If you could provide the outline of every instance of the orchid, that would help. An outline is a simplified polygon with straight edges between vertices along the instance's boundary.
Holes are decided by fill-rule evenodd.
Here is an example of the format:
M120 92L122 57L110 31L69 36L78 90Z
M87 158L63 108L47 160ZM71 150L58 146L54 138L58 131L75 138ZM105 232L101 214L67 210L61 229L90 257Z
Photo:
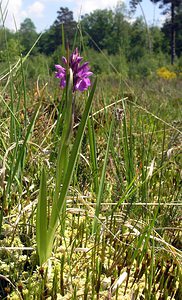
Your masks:
M55 177L54 188L51 192L52 198L52 204L48 215L47 211L48 207L47 195L46 191L47 187L46 171L44 167L42 168L36 220L36 231L37 251L39 256L39 260L41 265L49 259L52 254L52 250L58 224L61 222L62 228L65 227L66 201L66 197L70 186L80 151L82 141L86 125L89 121L89 116L93 98L96 87L96 79L88 96L77 132L73 132L75 100L76 98L76 91L85 91L91 84L89 77L92 75L88 62L81 63L83 58L79 55L77 47L69 58L62 57L62 60L64 67L59 64L55 65L56 70L55 77L60 79L60 87L66 89L66 93L63 93L62 98L64 105L59 105L58 111L59 109L55 134L55 148L57 151L57 156Z
M80 92L87 90L88 88L91 84L89 77L93 74L90 70L89 64L90 63L86 62L81 65L80 64L83 58L79 55L78 48L76 48L74 52L71 55L69 61L63 56L62 59L63 64L67 67L65 68L58 64L54 65L57 71L55 73L55 77L60 79L60 86L61 88L65 88L66 84L66 70L71 67L73 74L73 93L77 90L82 91Z

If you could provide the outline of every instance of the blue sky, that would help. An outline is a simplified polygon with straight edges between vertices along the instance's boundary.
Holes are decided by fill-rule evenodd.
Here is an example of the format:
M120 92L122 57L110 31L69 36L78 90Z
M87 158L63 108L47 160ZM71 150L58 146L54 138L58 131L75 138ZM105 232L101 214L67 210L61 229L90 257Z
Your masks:
M9 0L8 10L8 14L5 23L8 28L15 30L15 26L13 16L15 17L17 27L19 27L20 23L27 17L31 18L34 23L36 27L38 32L42 31L48 28L55 21L57 14L56 15L57 10L61 7L67 7L74 12L74 16L77 21L80 14L89 13L95 9L114 8L119 0L68 0L64 1L58 0ZM157 5L152 4L150 0L143 0L142 5L143 10L146 18L149 25L153 24L160 25L164 17L161 15L161 11L159 10ZM132 17L133 19L142 14L141 10L138 6L137 12ZM4 9L7 0L3 0L2 3ZM123 1L127 6L130 0L122 0Z

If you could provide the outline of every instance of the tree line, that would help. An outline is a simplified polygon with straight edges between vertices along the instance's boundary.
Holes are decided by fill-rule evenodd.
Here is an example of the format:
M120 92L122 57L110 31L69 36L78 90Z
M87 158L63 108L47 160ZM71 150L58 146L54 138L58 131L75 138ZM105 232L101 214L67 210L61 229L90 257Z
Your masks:
M138 18L132 22L129 18L124 4L118 4L114 10L108 9L96 10L91 13L82 16L79 22L74 21L73 12L66 7L61 7L57 12L57 18L49 28L43 32L41 37L31 51L31 55L43 54L47 56L56 56L60 51L61 47L69 45L70 50L76 45L83 46L96 52L104 51L111 55L116 55L120 53L129 62L138 61L147 53L156 55L161 54L171 56L171 63L173 64L176 57L180 57L182 46L182 4L180 0L150 0L155 3L160 1L161 7L164 14L170 11L169 17L167 17L162 27L152 26L148 27L143 18ZM19 30L15 33L6 28L6 39L4 39L4 28L0 28L0 62L6 59L7 42L9 49L9 55L15 58L20 52L25 56L37 39L39 35L34 24L30 18L26 18L21 24ZM131 10L135 10L142 0L130 0Z

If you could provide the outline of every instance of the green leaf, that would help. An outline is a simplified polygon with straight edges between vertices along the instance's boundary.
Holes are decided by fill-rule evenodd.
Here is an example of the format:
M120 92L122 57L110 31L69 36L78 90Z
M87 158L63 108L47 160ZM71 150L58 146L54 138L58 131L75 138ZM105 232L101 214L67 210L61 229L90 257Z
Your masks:
M36 223L36 237L37 247L40 263L41 264L46 260L47 244L47 204L46 177L45 169L43 167L42 169L41 178L39 195L37 208Z
M29 125L27 129L27 132L24 140L22 145L20 147L19 152L17 155L16 162L14 167L12 171L12 173L8 180L7 189L7 193L9 192L11 184L18 171L21 172L24 166L24 157L27 144L29 141L31 137L35 123L37 117L39 112L40 106L39 104L35 112L30 124ZM18 141L17 143L17 148L18 146Z
M63 130L59 145L58 152L57 164L56 169L56 184L54 196L54 202L58 203L57 202L59 196L60 186L63 182L64 176L66 172L68 163L69 146L70 144L72 130L73 122L72 118L73 108L73 92L72 94L73 86L73 74L71 68L69 74L67 78L66 99L65 107L64 122Z
M107 147L105 155L104 163L102 171L101 178L99 186L98 195L97 193L96 207L94 219L93 226L93 233L96 233L97 226L101 203L104 189L104 185L105 179L106 169L108 158L110 146L111 142L112 132L114 122L114 118L111 123L109 134L107 145Z
M97 156L95 134L93 124L93 120L92 115L88 120L88 133L90 149L90 155L91 161L92 173L94 185L94 191L97 195L98 191L98 185L99 187L98 178L98 171L97 160Z
M51 255L53 241L59 218L65 203L65 198L67 194L72 177L76 162L80 148L84 132L87 122L92 102L96 86L96 79L95 81L92 88L92 89L88 98L87 101L83 115L81 120L75 140L72 149L69 160L66 174L64 177L63 185L60 194L58 201L54 201L48 229L48 235L47 239L48 242L47 249L48 247L47 258Z

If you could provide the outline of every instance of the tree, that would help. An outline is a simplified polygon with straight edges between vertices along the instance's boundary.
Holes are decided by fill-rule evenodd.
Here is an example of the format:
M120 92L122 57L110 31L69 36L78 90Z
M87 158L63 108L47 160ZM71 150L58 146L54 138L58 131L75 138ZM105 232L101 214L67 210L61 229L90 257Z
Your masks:
M23 52L23 54L26 54L31 48L35 42L38 36L37 31L36 33L36 28L34 24L30 18L26 18L20 25L19 34L20 42L22 45L24 49ZM35 46L32 51L32 54L36 54L38 50L37 46Z
M109 10L106 9L102 10L96 10L90 14L85 14L87 15L82 16L81 26L83 30L83 33L87 35L88 37L88 46L96 50L98 50L98 46L100 49L105 49L109 50L113 45L113 41L112 37L114 30L114 15L112 11L113 10Z
M57 17L53 24L51 25L49 29L45 31L41 38L39 42L40 52L49 55L53 54L62 44L63 42L67 44L70 48L72 47L74 42L74 38L76 34L77 28L77 24L73 17L73 12L68 9L67 7L65 8L61 7L57 12Z
M73 12L71 11L66 7L64 8L62 7L61 6L59 11L57 11L57 18L54 23L53 26L55 30L55 38L56 46L58 46L62 44L63 40L62 31L62 27L64 31L64 35L66 43L71 47L73 44L73 43L77 28L77 24L73 17Z
M16 34L8 29L6 28L1 28L0 26L0 62L9 63L7 62L14 63L19 57L20 53L23 49L23 48L19 41L16 37Z
M179 57L180 57L182 49L182 12L182 4L180 8L180 5L177 10L176 8L175 21L174 19L175 37L175 54ZM165 37L165 47L169 47L170 42L171 28L171 20L168 18L167 18L161 29Z
M114 11L114 26L112 35L113 39L112 44L113 52L111 53L115 54L121 51L125 56L128 53L130 41L130 32L131 26L129 22L127 20L127 16L126 18L127 13L125 4L122 2L118 2L118 3Z
M165 14L169 12L170 12L170 33L171 31L170 38L171 58L171 64L174 64L174 59L176 54L176 50L175 48L176 44L175 40L176 30L176 13L179 8L182 7L181 4L181 0L152 0L152 2L157 3L159 2L160 4L160 8L164 9L163 12Z
M55 50L57 46L56 47L55 36L55 29L53 25L49 28L49 29L45 31L41 37L41 38L38 42L39 49L40 53L46 54L47 55L51 55Z
M107 50L108 54L121 54L124 56L129 57L130 50L129 50L131 42L133 48L134 46L136 51L136 43L142 39L141 43L138 47L145 48L145 42L144 38L146 37L145 31L145 26L142 21L137 21L135 24L135 28L127 21L126 12L125 6L119 2L114 11L105 9L103 10L95 10L93 13L82 16L81 26L83 30L83 34L87 35L87 45L95 50L101 49L102 50ZM135 35L131 33L134 31ZM135 57L140 54L136 54Z
M135 22L131 25L130 36L130 49L127 55L127 57L129 61L133 61L133 60L138 62L144 55L146 52L147 46L146 33L146 29L145 24L142 19L143 18L137 18Z
M8 28L3 28L5 27L0 26L0 51L2 51L6 49L6 39L9 40L10 39L14 37L14 33L9 30ZM4 37L6 36L6 38Z
M181 5L181 0L149 0L153 3L158 3L161 5L159 6L162 10L163 8L163 14L165 15L170 12L170 24L169 22L170 28L170 40L171 58L171 64L174 64L174 60L176 52L175 47L175 41L176 29L177 29L175 25L176 21L175 22L176 17L176 13L178 9L181 9L182 3ZM139 4L143 1L141 0L130 0L130 4L132 9L135 10L138 4Z
M162 53L164 48L165 50L165 52L167 48L165 47L163 47L166 39L165 40L165 36L164 34L158 26L151 26L150 29L152 44L153 53L157 53L155 54Z

